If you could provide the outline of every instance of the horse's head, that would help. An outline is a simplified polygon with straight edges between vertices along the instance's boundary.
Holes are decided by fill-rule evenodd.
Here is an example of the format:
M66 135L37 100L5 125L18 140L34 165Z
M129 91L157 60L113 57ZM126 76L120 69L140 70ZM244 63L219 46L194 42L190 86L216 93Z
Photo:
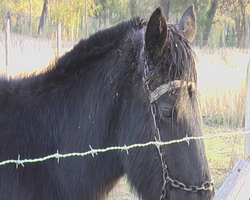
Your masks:
M145 37L145 47L142 51L141 56L145 62L140 70L143 75L145 90L149 98L151 121L154 136L157 141L169 141L179 139L186 137L201 136L201 118L199 110L199 105L197 97L197 80L194 55L190 45L194 38L196 30L194 8L192 4L184 13L178 24L174 25L167 23L159 8L153 13L147 25ZM213 191L210 174L206 157L203 141L199 140L191 140L186 142L176 143L158 148L158 159L163 166L162 191L163 195L165 195L164 189L166 189L166 198L173 200L207 200L212 199Z

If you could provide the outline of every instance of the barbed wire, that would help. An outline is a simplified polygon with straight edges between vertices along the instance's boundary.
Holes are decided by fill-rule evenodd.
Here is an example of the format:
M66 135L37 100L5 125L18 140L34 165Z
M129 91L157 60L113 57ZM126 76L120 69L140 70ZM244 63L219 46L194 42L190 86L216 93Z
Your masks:
M16 164L16 169L20 165L24 167L24 164L29 163L34 163L46 161L52 159L57 159L59 163L59 158L78 157L83 157L88 155L92 155L93 157L99 153L103 153L117 150L126 151L127 154L129 154L129 150L136 148L140 148L147 147L152 145L159 146L164 146L172 144L186 142L187 142L189 146L189 141L194 140L213 139L219 137L226 137L240 135L246 135L250 133L250 131L239 131L235 132L231 132L211 134L203 136L191 137L187 136L181 139L179 139L163 142L152 141L145 143L141 143L129 145L117 146L109 147L102 149L93 149L90 144L89 146L90 150L82 153L78 152L60 154L58 150L55 154L52 154L44 157L31 159L20 159L21 156L19 154L17 160L13 159L2 161L0 162L0 166L3 166L11 164Z

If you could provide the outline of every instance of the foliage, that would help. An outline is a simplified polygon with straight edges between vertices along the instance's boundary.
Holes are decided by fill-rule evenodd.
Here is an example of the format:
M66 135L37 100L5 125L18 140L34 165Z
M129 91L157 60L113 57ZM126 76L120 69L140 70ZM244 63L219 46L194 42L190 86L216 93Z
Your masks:
M55 39L56 25L60 22L63 28L63 38L67 40L77 40L80 38L86 37L101 28L104 28L115 24L122 20L129 19L133 16L140 16L147 19L154 9L159 6L162 0L110 0L49 0L49 10L47 18L46 31L46 37ZM212 19L212 28L208 38L208 45L214 47L223 46L232 46L245 47L250 39L247 27L247 22L250 17L250 0L217 0L218 6L215 11L215 17L210 19L208 14L211 9L211 3L216 0L179 0L168 0L170 7L170 22L177 23L186 7L191 4L194 4L197 17L197 29L198 33L195 42L198 47L203 43L205 31L207 31L208 21ZM2 0L0 3L0 27L4 29L4 24L8 11L11 16L11 31L21 34L30 34L36 37L39 20L42 10L44 0Z

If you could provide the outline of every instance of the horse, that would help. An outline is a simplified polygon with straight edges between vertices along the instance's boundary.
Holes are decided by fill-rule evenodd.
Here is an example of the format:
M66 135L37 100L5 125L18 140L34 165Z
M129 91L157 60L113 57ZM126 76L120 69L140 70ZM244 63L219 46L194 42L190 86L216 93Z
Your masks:
M192 200L209 200L213 198L214 193L203 141L195 140L167 145L161 143L187 137L193 137L202 135L197 84L197 75L195 65L195 54L190 46L196 31L194 6L192 5L186 9L177 25L170 24L165 19L160 8L156 9L147 21L137 17L120 23L110 28L99 31L88 38L82 40L45 70L38 74L34 74L23 77L9 78L2 77L0 81L0 161L11 159L26 159L39 158L59 152L63 154L73 152L85 152L94 149L154 142L153 144L142 148L134 148L127 151L109 151L93 156L89 155L84 157L70 157L58 160L53 159L38 163L28 163L20 165L11 164L0 166L0 194L1 200L104 200L107 194L115 185L122 176L126 175L130 185L142 200Z

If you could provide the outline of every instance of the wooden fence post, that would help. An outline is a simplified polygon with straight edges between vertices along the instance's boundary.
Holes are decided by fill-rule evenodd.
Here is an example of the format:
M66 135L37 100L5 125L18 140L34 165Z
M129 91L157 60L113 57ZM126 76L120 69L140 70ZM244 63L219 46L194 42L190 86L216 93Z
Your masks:
M60 57L61 53L62 43L61 39L62 41L61 37L62 33L61 32L61 23L59 23L57 27L57 57Z
M250 184L250 162L248 161L243 160L239 160L235 166L230 173L228 177L222 185L214 198L214 200L249 200L250 196L250 192L249 188Z
M5 73L6 77L8 75L9 59L10 42L10 19L8 18L6 22L5 31Z
M245 129L246 131L250 131L250 60L249 60L247 69L246 84L246 102L245 107L246 105L245 116ZM250 134L248 133L245 137L245 150L244 155L246 159L250 157Z

